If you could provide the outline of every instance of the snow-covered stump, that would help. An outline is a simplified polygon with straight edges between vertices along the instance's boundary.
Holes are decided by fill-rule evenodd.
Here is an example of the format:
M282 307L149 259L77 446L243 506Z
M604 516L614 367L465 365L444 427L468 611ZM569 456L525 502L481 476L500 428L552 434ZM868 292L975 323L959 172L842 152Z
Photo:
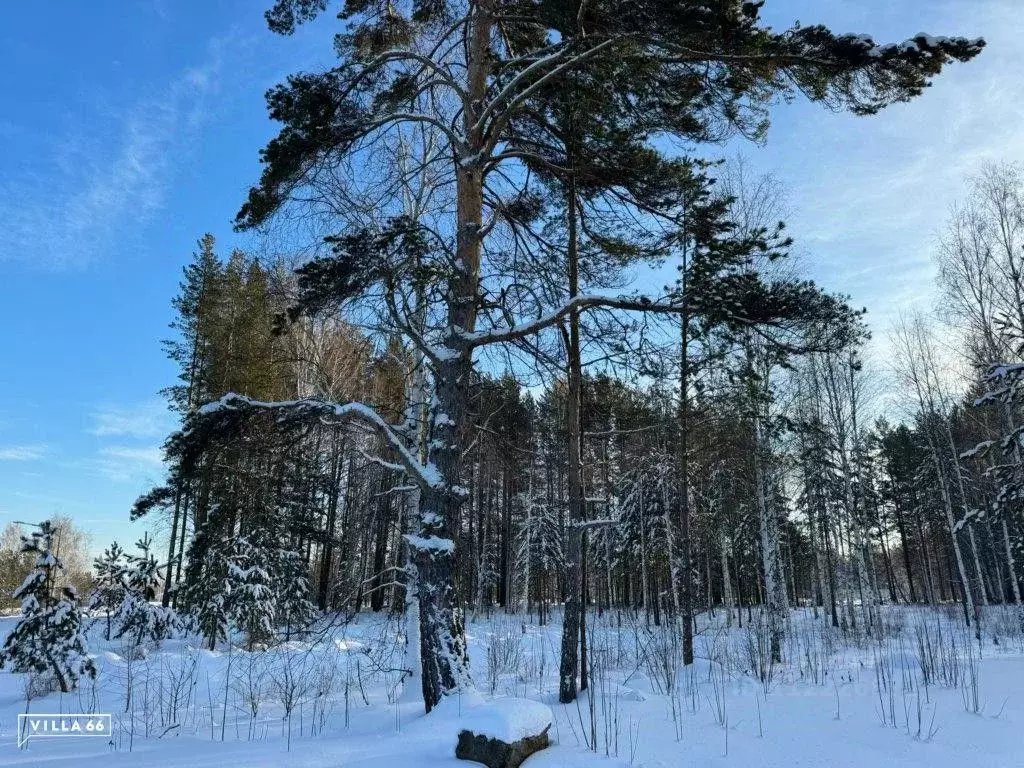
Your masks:
M550 708L543 704L526 699L504 698L471 707L463 713L455 754L458 759L479 762L491 768L517 768L531 755L549 746L549 731L553 718Z

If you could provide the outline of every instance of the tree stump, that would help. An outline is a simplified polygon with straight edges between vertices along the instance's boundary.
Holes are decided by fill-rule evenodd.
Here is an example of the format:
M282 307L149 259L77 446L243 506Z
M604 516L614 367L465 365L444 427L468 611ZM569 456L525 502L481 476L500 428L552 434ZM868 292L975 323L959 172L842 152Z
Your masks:
M539 735L523 737L517 741L508 743L499 739L473 733L467 730L460 731L456 750L456 758L482 763L490 768L518 768L531 754L549 747L548 725Z
M550 746L549 733L553 715L548 707L537 702L523 699L499 699L472 708L464 714L464 727L459 731L455 754L458 759L479 762L491 768L517 768L531 755Z

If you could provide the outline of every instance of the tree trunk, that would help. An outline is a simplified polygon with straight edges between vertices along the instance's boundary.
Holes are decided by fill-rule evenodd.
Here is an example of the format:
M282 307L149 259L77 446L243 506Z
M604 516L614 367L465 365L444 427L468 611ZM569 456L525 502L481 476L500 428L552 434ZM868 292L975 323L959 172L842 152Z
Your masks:
M566 421L568 445L568 544L565 567L566 591L561 649L559 687L559 701L566 704L576 699L577 691L577 677L580 672L580 662L577 650L581 641L583 604L582 599L582 568L583 542L582 529L576 525L585 519L582 478L582 455L580 413L582 382L582 365L580 357L580 334L579 313L574 311L569 316L569 329L565 340L568 360L568 385L566 409ZM566 199L568 236L567 258L569 299L578 295L578 250L575 189L571 177Z
M728 538L724 529L719 532L719 544L721 573L723 586L722 601L726 616L725 623L726 627L731 627L733 622L733 596L730 571L728 561Z
M1021 602L1021 594L1018 580L1016 574L1015 558L1014 557L1007 522L1004 515L1000 520L1001 526L1002 539L1007 563L1008 575L1012 591L1014 603L1019 605Z
M896 525L900 538L903 560L908 582L909 599L911 603L917 603L918 601L911 564L909 548L909 542L906 531L906 527L902 508L894 493L894 508Z
M786 599L779 552L780 536L777 519L774 508L768 505L766 497L766 475L764 465L764 439L762 433L761 418L758 414L754 419L754 459L755 489L760 521L760 531L765 590L765 604L769 626L772 661L779 664L782 660L781 649Z
M951 538L951 542L960 581L966 625L970 627L972 618L976 613L974 600L958 536L953 510L953 504L947 482L934 441L929 437L928 442L931 455L936 472L943 503L948 530Z
M175 555L175 549L182 502L183 490L179 481L177 483L169 542L166 575L161 601L161 605L166 608L170 603L173 582L172 578ZM108 621L107 638L109 641L109 610L108 613Z
M677 444L678 497L676 526L679 532L678 547L676 551L678 561L672 565L673 589L678 590L682 641L683 664L688 666L694 662L693 639L693 601L690 530L689 463L688 435L689 429L689 392L688 325L689 315L684 312L681 317L680 392L678 419L679 433ZM682 290L684 302L687 290L685 277L687 270L684 256Z
M460 507L468 493L461 485L461 449L468 431L468 389L473 375L472 352L465 335L474 331L478 306L483 213L483 152L486 140L477 124L492 63L490 44L494 24L493 9L489 2L480 2L470 20L467 41L466 101L462 112L467 147L456 163L456 269L448 281L447 322L451 332L444 343L445 353L435 361L435 388L427 466L437 480L421 493L418 537L410 541L410 559L417 571L420 619L422 678L425 708L429 712L446 695L471 684L463 616L456 599L454 579L455 543Z
M344 443L340 451L336 451L332 461L331 474L331 485L329 493L324 542L321 554L319 573L317 601L321 610L326 610L328 603L334 541L337 508L340 492L341 468L343 461Z

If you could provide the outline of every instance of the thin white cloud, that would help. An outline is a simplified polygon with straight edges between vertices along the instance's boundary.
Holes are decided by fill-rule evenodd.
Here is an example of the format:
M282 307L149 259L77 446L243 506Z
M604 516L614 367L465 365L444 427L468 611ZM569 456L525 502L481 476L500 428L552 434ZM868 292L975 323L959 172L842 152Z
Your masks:
M125 239L124 226L135 232L161 209L181 156L203 121L207 102L217 88L224 52L224 40L213 40L205 62L184 71L163 89L142 99L122 113L112 116L115 126L111 136L91 136L81 132L50 142L55 151L28 171L0 183L0 220L4 220L4 231L0 236L0 258L23 259L47 267L80 267Z
M133 406L106 406L96 410L92 415L93 425L88 431L94 435L103 437L114 436L125 436L139 438L149 438L166 435L170 431L173 420L166 406L158 401L150 401Z
M114 482L131 482L136 483L155 478L161 473L163 462L162 452L159 447L118 445L101 448L98 456L91 464L94 470Z
M139 465L158 466L162 464L163 458L161 449L157 447L111 446L101 450L101 455L106 458Z
M0 446L0 461L33 461L41 459L44 455L46 450L45 446L39 445L13 445L11 446Z

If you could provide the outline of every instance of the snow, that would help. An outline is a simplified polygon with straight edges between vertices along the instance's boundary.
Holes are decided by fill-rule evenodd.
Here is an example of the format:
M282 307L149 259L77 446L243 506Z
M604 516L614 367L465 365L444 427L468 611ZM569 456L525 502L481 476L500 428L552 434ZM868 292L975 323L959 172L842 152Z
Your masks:
M988 379L998 379L1021 373L1024 369L1024 364L1002 364L993 367L987 375Z
M440 552L454 552L455 545L452 539L433 536L426 537L422 537L406 533L405 538L411 547L421 550L432 550Z
M974 47L979 48L985 45L983 37L965 41L944 36L935 36L922 32L903 42L877 45L872 36L864 34L854 34L844 36L848 39L859 43L867 49L867 55L873 58L878 58L893 52L920 52L929 51L958 42L965 42Z
M33 590L37 583L45 579L44 574L37 570L33 570L28 573L18 588L16 588L12 594L16 598Z
M528 736L535 736L547 730L553 722L553 713L547 705L526 699L510 698L502 698L471 709L464 715L460 723L460 727L478 735L483 735L509 743L517 741Z
M114 714L114 739L58 739L30 742L26 751L16 749L16 714L24 711L23 676L0 671L0 766L49 766L53 768L126 768L151 764L176 768L387 768L470 767L453 756L458 729L471 728L506 737L532 730L548 717L552 746L530 758L524 768L637 766L641 768L794 768L798 766L948 768L972 765L1000 768L1019 764L1024 704L1024 644L1018 608L984 608L983 643L963 631L959 607L883 607L881 636L852 641L804 608L793 612L785 648L787 660L766 684L751 673L748 651L759 621L743 613L743 627L725 628L722 614L698 616L695 664L674 673L675 693L669 696L650 656L665 629L623 611L588 616L595 680L577 704L557 704L557 650L562 627L557 619L542 627L526 615L467 616L467 635L477 690L450 696L425 716L415 676L403 687L403 620L381 614L361 613L351 625L334 627L332 642L296 640L262 653L201 649L198 638L168 641L146 658L131 660L118 641L104 642L99 624L90 630L90 650L99 672L95 687L87 680L79 693L49 695L31 702L31 712L79 712L95 694L97 711ZM921 687L917 632L938 627L957 634L957 664L976 666L980 705L976 713L965 706L965 685ZM287 721L271 685L253 724L237 696L253 662L268 681L289 663L315 681L331 672L335 683L324 693L308 690L293 713L291 750L287 745ZM177 718L179 726L164 733L169 710L167 684L185 670L196 682ZM889 668L896 724L883 725L876 674ZM124 687L129 672L138 683L131 708L125 712ZM597 750L588 749L591 703L597 712ZM0 618L0 642L15 624L14 617ZM503 648L496 671L488 661L488 649ZM917 733L918 705L925 726Z
M428 353L439 362L451 361L460 357L461 353L458 349L442 346L433 346L428 348Z
M428 716L434 728L452 733L454 744L460 731L467 730L475 734L497 739L511 744L525 737L538 735L550 727L554 719L552 711L547 705L526 698L502 697L487 702L477 691L445 698Z
M986 451L994 445L996 441L990 440L986 440L979 443L974 447L959 454L959 458L964 459L974 458L980 455L984 455Z
M425 482L431 487L437 489L442 488L444 484L442 474L436 465L431 462L422 467L421 475Z
M36 566L40 568L49 568L60 567L60 562L52 552L48 551L41 553L37 561Z

